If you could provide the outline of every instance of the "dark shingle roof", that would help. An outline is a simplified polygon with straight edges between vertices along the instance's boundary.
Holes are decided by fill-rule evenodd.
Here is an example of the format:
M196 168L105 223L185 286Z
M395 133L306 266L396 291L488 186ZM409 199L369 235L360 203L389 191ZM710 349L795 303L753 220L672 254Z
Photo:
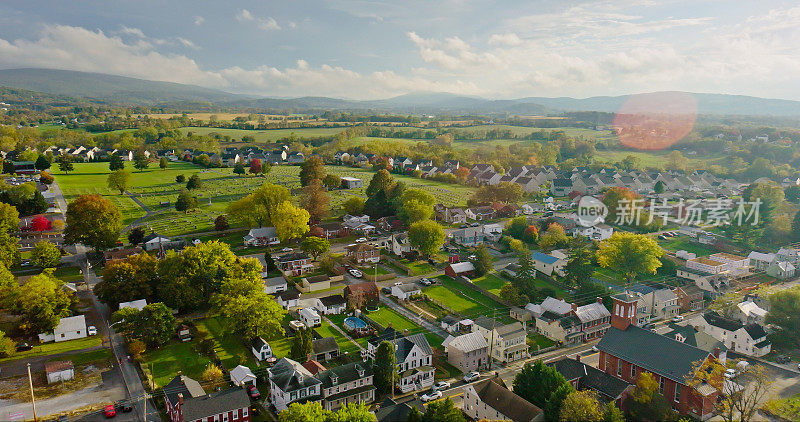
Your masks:
M565 357L550 364L569 381L578 379L578 389L591 389L596 391L610 399L617 399L630 385L625 381L603 371L579 361Z
M704 314L704 318L708 324L717 327L721 328L728 331L735 331L744 326L738 321L733 320L725 318L713 311L709 311Z
M758 339L764 337L767 335L764 329L761 325L755 324L748 324L744 326L745 331L750 335L752 339Z
M339 346L336 341L334 337L324 337L326 338L317 339L312 341L313 353L316 354L323 353L327 353L339 350Z
M320 301L326 308L339 305L343 305L347 303L345 298L340 294L331 295L326 297L319 298Z
M170 403L174 404L178 402L177 394L182 394L185 399L205 395L205 392L199 382L184 375L178 375L169 382L164 388L165 394Z
M351 382L373 374L371 366L362 362L353 362L320 372L316 376L322 383L322 388L327 388L333 386L332 378L334 375L338 377L337 384L339 385ZM359 376L359 369L363 370L363 375Z
M210 394L185 400L182 409L182 415L184 420L190 421L197 420L226 412L249 407L250 403L249 397L244 389L236 387L222 391L210 393Z
M509 390L504 386L499 378L494 377L477 383L473 385L482 402L498 411L515 422L528 422L534 419L542 410Z
M694 362L704 360L708 357L709 353L698 348L663 336L646 329L631 325L625 331L613 327L608 330L597 346L599 350L635 364L644 369L663 376L679 383L686 382L684 377L692 372Z
M319 384L319 380L301 371L309 372L298 363L287 358L281 358L269 371L271 375L270 379L274 382L276 386L285 392L294 391L301 388Z

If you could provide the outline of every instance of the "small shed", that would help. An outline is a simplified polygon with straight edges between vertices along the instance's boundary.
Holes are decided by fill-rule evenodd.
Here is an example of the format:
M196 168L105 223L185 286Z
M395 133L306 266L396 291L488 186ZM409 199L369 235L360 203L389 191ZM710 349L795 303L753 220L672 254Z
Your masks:
M232 383L237 386L242 387L249 385L256 385L256 377L251 370L247 367L242 365L238 365L230 371L230 378Z
M49 384L70 380L74 379L74 367L72 361L53 361L45 364L46 377Z

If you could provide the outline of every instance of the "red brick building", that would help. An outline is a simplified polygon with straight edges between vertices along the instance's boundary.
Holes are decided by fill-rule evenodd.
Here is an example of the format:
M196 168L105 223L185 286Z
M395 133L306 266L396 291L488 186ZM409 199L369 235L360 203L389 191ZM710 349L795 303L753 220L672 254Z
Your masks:
M717 389L705 383L693 387L687 385L687 377L691 377L697 362L704 362L715 357L712 354L696 347L636 326L636 315L637 297L627 293L621 293L613 296L612 326L597 345L599 352L599 369L631 384L635 383L638 375L644 372L651 373L659 386L659 391L671 406L680 413L704 420L713 416L714 407L718 394Z
M171 422L219 422L223 421L234 422L250 422L249 412L250 400L245 390L237 387L207 394L198 382L186 376L178 375L168 384L164 387L166 412Z
M357 263L376 263L380 261L380 251L377 247L364 243L357 243L345 247L347 257L353 260Z

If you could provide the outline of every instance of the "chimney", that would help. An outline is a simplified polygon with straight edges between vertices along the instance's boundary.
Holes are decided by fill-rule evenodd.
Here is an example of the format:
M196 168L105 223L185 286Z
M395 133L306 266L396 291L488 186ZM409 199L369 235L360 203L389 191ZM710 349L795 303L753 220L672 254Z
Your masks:
M716 347L713 352L713 356L718 359L719 359L720 355L720 348L718 347Z
M574 303L570 303L571 308L574 313L577 310L578 306Z
M577 355L575 357L576 361L581 362L581 355L579 354L575 354Z
M603 304L603 298L599 297L597 297L596 300L597 303Z
M184 402L184 398L182 393L178 393L177 397L178 401L178 403L182 405Z

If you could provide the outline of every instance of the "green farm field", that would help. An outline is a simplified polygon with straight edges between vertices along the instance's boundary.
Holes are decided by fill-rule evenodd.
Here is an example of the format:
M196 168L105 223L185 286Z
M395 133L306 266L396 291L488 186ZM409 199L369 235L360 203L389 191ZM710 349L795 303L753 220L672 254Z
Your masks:
M178 130L185 134L189 132L200 135L207 135L211 133L216 133L223 136L228 136L234 141L240 141L243 136L251 136L255 138L255 143L260 144L273 143L280 139L289 137L293 134L298 138L312 138L326 136L331 136L342 132L346 128L309 128L287 129L254 130L200 127L185 127Z

